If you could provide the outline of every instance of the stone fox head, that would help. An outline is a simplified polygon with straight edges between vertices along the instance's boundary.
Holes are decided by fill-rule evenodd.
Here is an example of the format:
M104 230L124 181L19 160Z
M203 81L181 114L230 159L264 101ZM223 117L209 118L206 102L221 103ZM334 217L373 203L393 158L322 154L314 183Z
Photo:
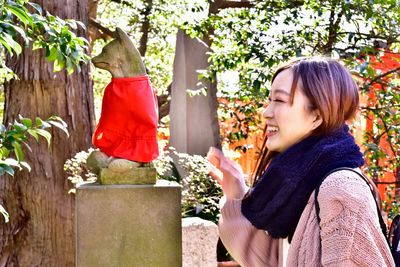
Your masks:
M97 67L106 70L110 72L114 78L127 77L132 77L144 75L146 74L146 70L139 52L134 45L125 32L119 28L116 28L115 34L115 39L113 40L105 46L100 54L92 59L92 63Z

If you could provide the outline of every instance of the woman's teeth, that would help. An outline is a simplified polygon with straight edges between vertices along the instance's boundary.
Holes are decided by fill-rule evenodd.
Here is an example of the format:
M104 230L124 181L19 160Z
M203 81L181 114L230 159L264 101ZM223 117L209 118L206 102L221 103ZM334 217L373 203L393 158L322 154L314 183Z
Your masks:
M268 133L269 132L277 132L278 130L278 128L276 127L271 127L273 126L267 128Z

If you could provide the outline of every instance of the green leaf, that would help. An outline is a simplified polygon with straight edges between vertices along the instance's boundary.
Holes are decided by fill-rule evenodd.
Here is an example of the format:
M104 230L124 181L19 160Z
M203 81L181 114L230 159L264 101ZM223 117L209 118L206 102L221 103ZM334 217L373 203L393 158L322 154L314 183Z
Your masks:
M6 132L6 127L2 124L0 124L0 134L2 134Z
M0 42L8 51L11 55L13 54L11 46L10 46L4 38L0 35Z
M69 133L65 125L60 122L56 121L53 121L49 120L48 123L51 124L65 132L68 137L69 137Z
M25 31L20 27L6 22L2 22L1 24L14 30L14 31L19 33L24 40L26 44L27 42L28 44L28 41Z
M41 40L38 40L34 41L32 50L35 50L40 49L44 47L44 42Z
M6 223L10 222L9 221L9 215L7 211L6 211L2 205L0 205L0 212L3 216Z
M47 56L47 60L50 61L54 61L57 57L59 52L56 46L52 46L49 51L49 55Z
M19 55L22 51L22 47L8 34L4 32L3 33L3 40L10 46L12 50L14 50L17 55ZM4 46L4 43L3 44Z
M42 126L41 127L42 129L46 129L51 128L51 125L46 121L42 121Z
M74 30L78 29L77 28L77 24L75 20L69 19L68 21L67 19L67 24Z
M28 118L24 118L20 117L20 119L23 125L24 125L28 128L32 128L32 120Z
M41 129L36 129L37 134L38 134L45 138L48 144L49 146L50 144L51 138L51 134L45 130Z
M0 163L3 163L9 166L18 167L20 167L20 163L16 160L12 158L6 158L6 159L1 161Z
M51 121L56 121L60 122L63 126L63 127L67 128L68 124L67 126L67 123L64 122L63 119L58 116L54 115L50 117L49 116L48 121L53 120Z
M12 176L14 176L14 172L15 173L13 169L8 165L3 163L0 163L0 172L2 171L7 173Z
M371 78L375 77L375 70L371 67L367 67L367 69L366 69L369 76Z
M9 155L10 154L10 150L5 147L1 147L0 150L0 156L1 156L0 158L7 158Z
M43 123L42 119L38 117L37 118L36 116L35 121L36 126L40 128L41 126L42 128Z
M27 132L33 137L34 137L37 142L39 141L39 137L38 134L37 134L35 129L28 129Z
M64 58L60 57L56 57L58 58L54 61L54 72L56 72L61 71L64 67L65 63Z
M31 171L31 167L30 166L27 162L23 161L21 161L20 164L22 166L28 170L29 173Z
M75 21L77 24L85 30L86 30L86 27L84 23L80 21Z
M42 12L42 7L39 5L35 3L29 2L26 3L30 5L40 14L42 14L43 10Z
M18 134L19 133L27 131L27 127L23 124L16 121L15 121L13 125L13 129L17 130Z
M29 24L32 26L33 26L33 22L29 15L29 14L26 9L21 6L11 5L6 4L5 7L8 10L12 13L17 17L18 17L21 22L26 25Z
M13 142L14 152L18 161L23 161L24 157L23 152L21 146L18 142L15 142L14 144Z
M74 71L74 67L72 63L70 58L66 58L67 71L68 75L71 75Z
M32 148L30 147L28 143L24 142L22 142L29 151L32 152Z

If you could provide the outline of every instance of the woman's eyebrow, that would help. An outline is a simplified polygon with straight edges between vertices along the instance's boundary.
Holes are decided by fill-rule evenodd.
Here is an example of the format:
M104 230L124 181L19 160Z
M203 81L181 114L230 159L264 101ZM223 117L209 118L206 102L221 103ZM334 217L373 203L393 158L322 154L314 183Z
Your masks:
M272 93L275 94L281 93L286 95L291 96L289 95L291 94L286 91L282 89L276 89L275 91L274 89Z

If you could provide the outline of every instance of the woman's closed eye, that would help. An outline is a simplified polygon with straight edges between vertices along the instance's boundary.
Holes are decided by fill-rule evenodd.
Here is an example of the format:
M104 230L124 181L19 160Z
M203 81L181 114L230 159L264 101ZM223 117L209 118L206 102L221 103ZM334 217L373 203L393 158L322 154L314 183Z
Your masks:
M278 102L285 103L285 101L281 99L278 98L274 99L268 98L269 103L270 102L274 101L272 102Z

